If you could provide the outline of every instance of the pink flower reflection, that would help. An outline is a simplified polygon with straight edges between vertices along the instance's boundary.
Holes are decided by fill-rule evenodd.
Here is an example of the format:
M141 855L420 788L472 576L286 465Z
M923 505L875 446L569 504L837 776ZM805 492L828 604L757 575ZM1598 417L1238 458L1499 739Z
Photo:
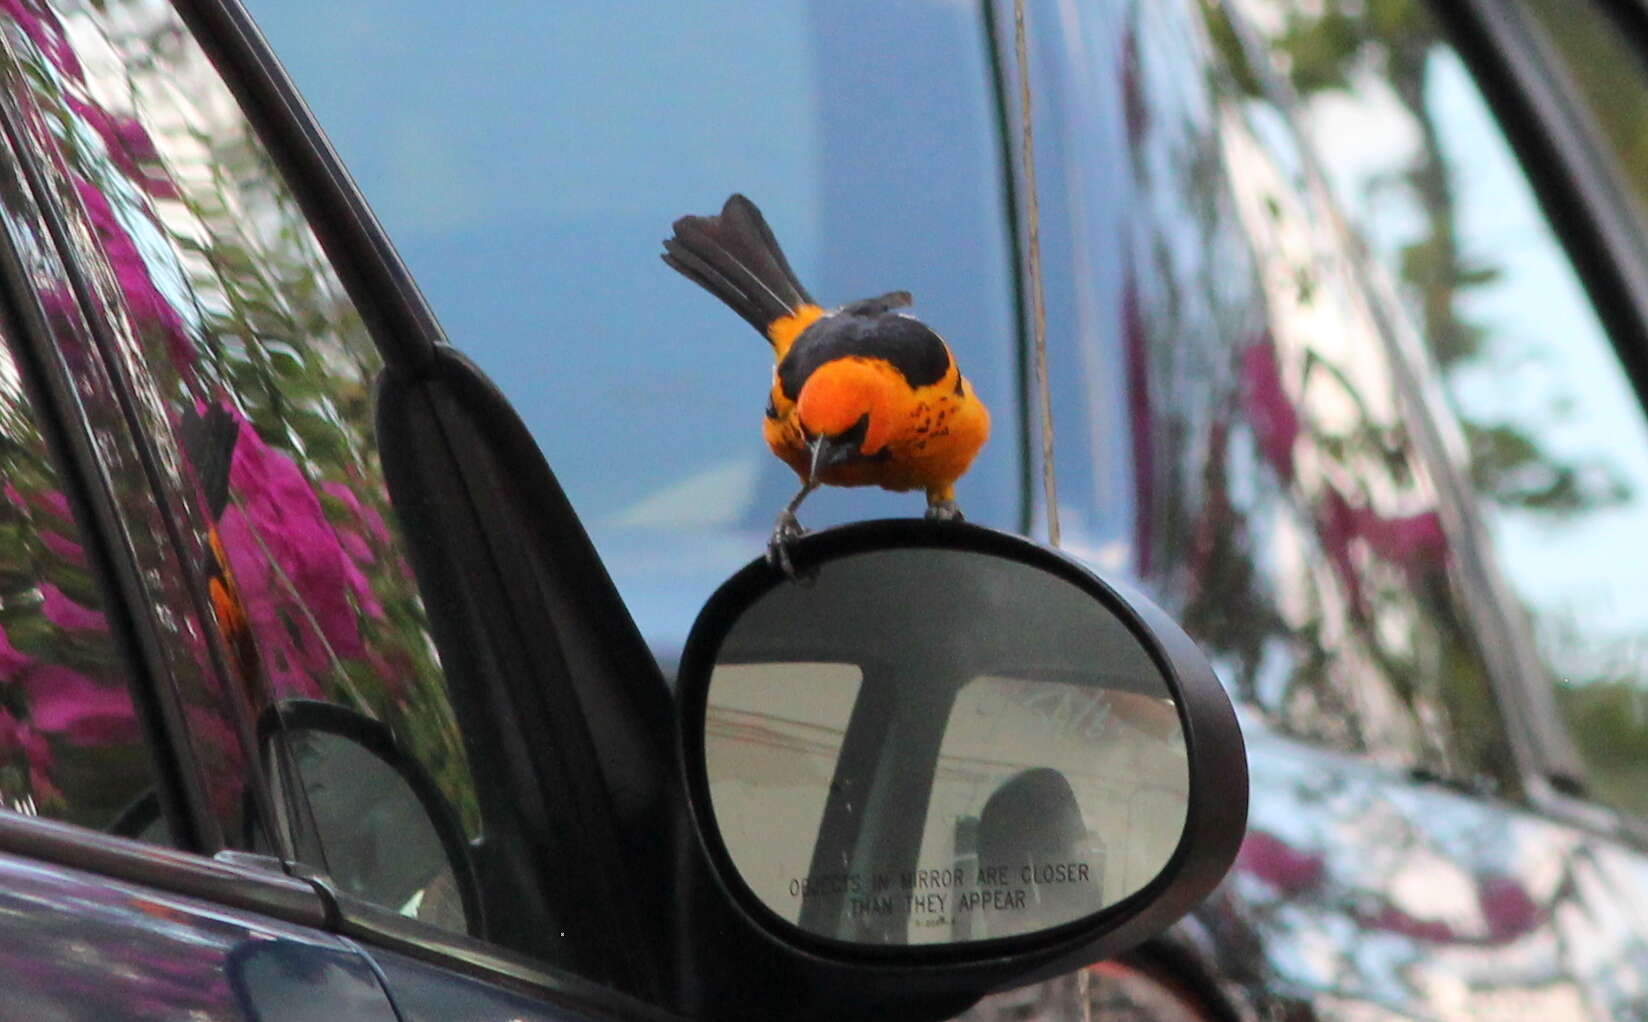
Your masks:
M1423 919L1390 904L1381 904L1377 911L1357 913L1357 921L1364 929L1392 933L1420 942L1429 943L1453 943L1461 940L1461 936L1447 922L1437 919Z
M1319 853L1298 850L1277 837L1263 831L1255 830L1247 834L1238 853L1236 868L1263 881L1284 895L1295 895L1320 884L1326 873L1324 857Z
M1243 348L1240 358L1241 395L1244 413L1254 433L1261 454L1285 482L1292 480L1294 475L1293 448L1301 429L1299 417L1284 388L1274 347L1267 338Z
M367 519L366 510L352 490L344 484L333 481L321 483L321 489L344 505L357 521L366 521L370 528L373 524ZM376 557L366 540L357 530L339 529L339 535L343 546L357 565L369 565L375 563ZM382 519L374 514L377 520L373 533L382 528Z
M159 168L160 156L149 133L139 121L128 117L118 117L93 104L85 102L72 95L67 95L64 102L102 138L110 158L122 173L149 194L158 198L176 198L179 194L175 185Z
M326 516L307 478L290 458L265 443L242 414L230 409L241 425L229 477L235 498L219 522L219 532L254 634L264 655L276 694L322 695L315 678L331 671L333 658L360 659L367 653L359 628L358 613L382 618L383 611L365 578Z
M32 658L15 649L4 629L0 627L0 681L10 681L33 663Z
M53 624L66 629L107 631L108 627L105 615L101 612L81 606L66 595L56 586L50 583L41 583L38 588L43 597L42 612L45 618Z
M0 682L17 686L25 696L29 723L35 730L61 735L80 744L100 744L132 741L138 736L135 713L129 693L123 685L98 683L67 667L46 663L16 649L4 629L0 629Z
M61 24L47 5L37 1L32 3L27 0L0 0L0 9L9 14L45 57L64 74L77 80L83 77L82 68Z
M1477 878L1476 883L1479 902L1488 927L1489 940L1496 942L1508 942L1533 931L1545 923L1547 915L1534 901L1520 881L1514 877L1498 874L1487 874Z
M30 719L34 726L44 732L61 735L77 744L88 745L121 744L137 740L138 729L131 697L124 687L100 684L66 667L38 663L21 675L19 683L27 695Z
M186 370L194 364L195 352L178 312L158 289L134 240L115 214L106 195L92 183L76 178L75 186L125 299L126 306L140 328L159 330L165 338L169 355L178 370Z
M41 529L38 535L43 545L55 555L71 563L78 565L83 565L87 563L84 549L81 545L54 531Z
M226 719L215 709L192 703L183 707L191 744L208 768L203 771L209 801L218 819L233 819L240 810L243 787L244 758L239 737Z
M1356 528L1375 554L1385 560L1411 571L1423 570L1435 565L1446 553L1447 545L1439 513L1433 511L1400 517L1384 518L1367 509L1360 509L1356 515Z
M0 752L15 754L19 751L23 754L29 775L30 789L37 799L56 800L62 797L60 791L51 783L48 773L52 765L53 758L45 737L26 723L19 721L8 712L0 708Z

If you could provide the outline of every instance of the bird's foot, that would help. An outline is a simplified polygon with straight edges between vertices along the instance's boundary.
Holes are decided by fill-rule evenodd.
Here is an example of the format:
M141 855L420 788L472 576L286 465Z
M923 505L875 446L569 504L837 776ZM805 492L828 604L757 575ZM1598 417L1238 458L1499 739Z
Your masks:
M928 520L941 521L965 521L958 503L953 500L942 500L928 504L925 516Z
M792 580L799 580L799 576L795 569L789 553L789 545L805 534L806 530L802 527L793 511L786 509L779 513L774 529L768 541L766 559L770 565L780 570Z

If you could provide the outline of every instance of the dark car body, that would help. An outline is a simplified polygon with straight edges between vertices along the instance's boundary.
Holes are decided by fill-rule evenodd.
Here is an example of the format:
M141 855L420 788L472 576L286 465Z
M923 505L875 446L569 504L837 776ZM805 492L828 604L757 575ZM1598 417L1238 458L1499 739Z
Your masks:
M741 988L776 1017L812 997L775 946L719 944L734 921L684 857L668 682L691 619L717 582L754 555L793 481L759 446L765 349L653 259L670 219L751 191L827 305L908 285L993 408L996 436L959 492L970 519L1045 539L1041 417L1034 384L1010 3L911 2L542 8L507 11L250 4L274 49L234 3L16 3L0 5L6 519L0 523L0 1017L655 1018L731 1015ZM1203 646L1240 711L1253 781L1248 838L1226 883L1173 929L1117 962L987 999L970 1016L1145 1018L1632 1018L1648 1014L1648 855L1643 851L1640 541L1648 448L1637 391L1648 361L1648 267L1640 229L1644 14L1634 3L1251 2L1028 2L1057 507L1064 548L1145 590ZM331 844L272 812L290 764L263 751L292 699L347 708L398 735L418 797L444 799L480 879L384 886L417 841ZM895 497L857 492L815 497L808 524L916 510ZM433 301L426 304L315 122L326 125ZM225 427L224 499L214 499L209 449L190 439L215 408ZM279 52L318 110L312 120L272 53ZM945 1004L911 974L910 1003ZM237 631L216 594L246 609Z

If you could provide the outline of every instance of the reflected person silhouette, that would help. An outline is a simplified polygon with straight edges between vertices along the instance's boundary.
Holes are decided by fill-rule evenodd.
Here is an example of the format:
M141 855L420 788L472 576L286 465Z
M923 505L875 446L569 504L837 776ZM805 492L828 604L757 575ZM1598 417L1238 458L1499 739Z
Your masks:
M1001 936L1058 925L1089 915L1103 907L1104 852L1089 833L1070 782L1060 770L1044 767L1022 771L1004 782L986 801L978 823L978 850L980 867L1004 869L1006 878L1024 891L1023 912L999 925ZM988 914L983 920L985 930L991 928Z

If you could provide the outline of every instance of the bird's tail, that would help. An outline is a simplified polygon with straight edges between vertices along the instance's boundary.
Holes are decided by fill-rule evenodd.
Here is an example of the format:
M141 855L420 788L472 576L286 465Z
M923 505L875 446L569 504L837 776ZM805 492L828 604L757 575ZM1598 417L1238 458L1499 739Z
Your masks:
M239 426L229 410L215 401L201 412L189 407L183 414L180 431L182 445L197 474L205 495L212 522L219 520L227 508L233 454L239 435Z
M731 195L718 216L685 216L673 222L674 237L665 240L662 258L669 265L713 293L777 346L787 348L789 341L822 312L795 275L758 207L742 194Z

